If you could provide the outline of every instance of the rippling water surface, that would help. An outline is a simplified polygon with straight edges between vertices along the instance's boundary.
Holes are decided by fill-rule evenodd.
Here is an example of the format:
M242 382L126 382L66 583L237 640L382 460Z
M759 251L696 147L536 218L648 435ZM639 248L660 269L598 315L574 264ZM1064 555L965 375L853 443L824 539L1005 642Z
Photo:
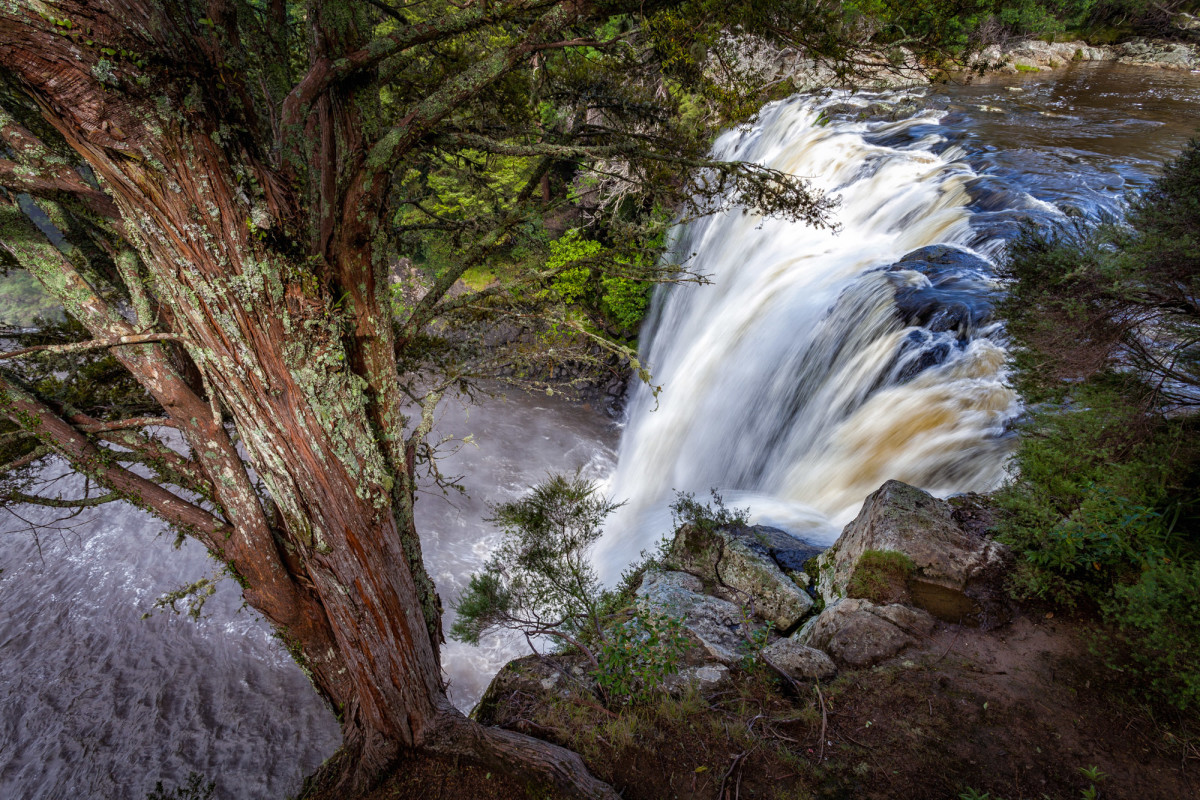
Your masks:
M1081 64L1059 74L992 78L966 85L874 96L795 99L766 108L755 126L725 135L716 147L725 156L754 159L803 174L842 199L837 235L734 213L681 230L677 245L715 284L663 291L642 342L661 392L657 405L638 388L621 439L606 418L555 399L513 395L470 410L448 404L438 427L441 433L476 437L441 465L447 474L465 473L469 499L425 495L417 508L431 570L447 603L486 557L495 535L482 521L487 503L512 498L548 471L582 468L630 504L597 556L610 576L664 530L672 490L724 489L730 500L812 539L829 541L866 494L890 476L906 479L942 494L989 487L999 479L1008 442L1005 425L1019 407L1004 381L1002 330L986 316L994 284L990 262L1022 219L1117 210L1121 192L1144 185L1200 124L1200 78L1189 74ZM199 623L151 611L155 597L208 574L212 568L198 544L173 550L159 523L129 507L107 506L70 520L64 529L38 528L50 515L36 508L2 521L0 548L0 798L142 798L158 780L177 786L192 770L217 781L221 798L281 798L338 746L337 724L288 657L226 582ZM479 649L448 645L443 658L456 703L467 708L519 643L499 640Z

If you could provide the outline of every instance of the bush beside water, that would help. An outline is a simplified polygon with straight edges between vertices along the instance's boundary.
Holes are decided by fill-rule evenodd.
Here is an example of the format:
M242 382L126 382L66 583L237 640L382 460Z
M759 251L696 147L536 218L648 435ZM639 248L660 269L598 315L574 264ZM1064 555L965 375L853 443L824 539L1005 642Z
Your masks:
M1097 651L1111 667L1122 670L1147 697L1183 710L1200 707L1200 440L1196 408L1200 403L1200 143L1194 141L1147 193L1132 199L1127 221L1077 222L1047 232L1029 229L1011 246L1005 271L1014 284L1003 308L1015 341L1018 386L1033 405L1014 462L1014 479L995 497L1004 514L998 532L1021 556L1011 584L1015 596L1042 599L1067 610L1098 612L1110 627L1097 641Z

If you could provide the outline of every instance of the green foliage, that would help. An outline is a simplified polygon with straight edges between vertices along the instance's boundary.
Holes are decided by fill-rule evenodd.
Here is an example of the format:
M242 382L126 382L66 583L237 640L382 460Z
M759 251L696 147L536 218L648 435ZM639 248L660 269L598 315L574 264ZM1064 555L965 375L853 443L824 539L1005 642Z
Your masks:
M637 331L648 307L651 284L617 275L607 275L600 278L603 287L602 302L609 319L620 329L628 331Z
M647 308L652 284L647 281L625 276L621 272L645 273L648 266L640 254L631 259L615 253L598 241L583 238L580 230L572 229L550 244L546 269L557 273L551 284L554 293L562 302L596 311L602 320L618 330L636 333Z
M991 793L981 792L973 788L968 788L967 790L959 794L959 800L993 800ZM995 798L994 800L1000 800L999 798Z
M689 641L678 618L651 612L633 605L633 589L650 559L628 569L618 590L602 590L588 559L590 548L600 536L602 521L619 505L598 495L594 484L577 476L554 475L534 488L527 498L495 506L493 519L505 533L500 546L481 572L470 576L468 587L453 605L458 618L450 630L452 638L475 645L491 629L517 630L528 636L549 636L584 653L594 664L592 675L608 703L620 705L640 704L660 693L664 679L676 673Z
M1021 555L1011 586L1018 596L1041 598L1061 605L1099 610L1114 629L1105 646L1107 662L1135 676L1151 695L1181 708L1194 707L1200 699L1196 598L1200 598L1200 421L1193 409L1200 397L1200 311L1193 302L1200 289L1200 147L1193 142L1150 191L1132 200L1126 222L1076 223L1048 232L1026 231L1011 249L1004 270L1014 282L1004 305L1017 346L1017 384L1027 398L1044 401L1032 410L1014 460L1014 479L995 496L1004 514L997 533Z
M1200 708L1200 560L1184 562L1168 558L1158 558L1148 564L1135 582L1116 586L1107 609L1110 617L1118 622L1119 632L1107 649L1114 665L1119 668L1131 664L1134 672L1144 680L1153 695L1163 698L1181 710Z
M711 504L698 502L692 492L676 492L676 501L670 506L676 530L683 526L692 526L709 533L719 529L744 527L748 525L749 509L729 509L725 504L722 495L714 488L709 491L713 499Z
M764 661L760 656L770 641L770 637L774 631L774 625L769 621L762 625L757 625L753 619L747 607L743 606L741 623L742 629L752 631L748 636L746 641L740 646L741 654L739 661L739 666L744 672L755 674L764 668Z
M533 635L549 635L579 647L582 631L600 631L600 610L603 593L587 555L600 536L603 519L619 506L598 494L594 483L579 476L553 475L533 489L529 496L493 507L492 521L503 531L501 543L482 571L471 576L468 587L454 604L458 618L451 629L451 637L474 645L489 630L505 628Z
M639 705L650 701L663 692L664 680L677 673L690 643L680 618L641 610L628 622L611 627L597 653L598 666L595 672L596 681L609 702L621 705Z

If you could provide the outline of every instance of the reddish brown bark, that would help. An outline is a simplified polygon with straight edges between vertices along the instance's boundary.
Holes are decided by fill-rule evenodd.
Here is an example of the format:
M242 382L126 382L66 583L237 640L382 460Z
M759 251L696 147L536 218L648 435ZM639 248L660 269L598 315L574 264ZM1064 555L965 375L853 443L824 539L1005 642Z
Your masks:
M180 342L205 388L186 378L164 343L116 347L112 352L150 393L185 439L217 506L211 513L107 460L87 434L11 384L4 384L11 418L35 417L40 436L66 458L107 486L196 535L240 576L246 600L272 621L341 716L349 767L342 778L359 787L376 778L405 749L424 748L498 764L520 762L532 775L579 796L604 796L609 790L589 777L577 756L515 734L485 731L462 717L446 700L438 662L436 600L421 562L412 515L414 442L404 432L387 287L374 245L385 192L383 179L362 165L372 142L354 90L337 88L320 70L333 52L360 52L365 41L353 26L326 24L313 13L312 60L317 65L284 108L283 133L292 137L281 149L310 159L303 169L276 167L256 144L230 137L226 123L250 130L256 124L245 107L234 121L214 117L215 104L188 112L185 97L197 87L188 75L147 71L153 90L143 90L135 63L104 64L99 44L220 64L233 27L231 6L214 1L211 13L228 38L196 40L185 19L165 14L157 4L135 0L89 3L63 1L54 7L69 29L27 8L0 8L0 62L104 188L102 204L94 187L59 172L44 180L46 193L72 193L120 217L109 233L136 251L148 282L128 291L154 293L159 331ZM97 339L145 335L105 301L105 292L50 245L6 244ZM416 109L400 142L408 147L443 110ZM277 246L272 237L295 240L308 222L313 232L303 248ZM237 74L221 76L230 96L249 98ZM260 477L272 505L263 507L246 467ZM450 99L456 103L487 85L455 86ZM296 141L301 117L317 135L313 142ZM249 465L234 447L226 424L236 428ZM9 185L15 192L40 188L26 180ZM78 420L96 436L106 433L94 421Z

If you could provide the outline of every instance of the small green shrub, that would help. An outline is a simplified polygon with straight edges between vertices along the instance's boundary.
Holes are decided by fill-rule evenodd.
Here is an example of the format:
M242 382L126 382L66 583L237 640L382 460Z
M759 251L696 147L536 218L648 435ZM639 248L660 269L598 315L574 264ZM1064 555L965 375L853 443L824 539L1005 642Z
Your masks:
M562 647L582 653L593 664L592 675L609 705L637 705L661 692L664 679L677 672L690 641L679 618L648 611L634 603L634 590L646 568L657 562L667 544L626 570L616 590L602 590L589 559L590 549L600 536L603 520L620 505L598 494L595 484L579 476L552 475L522 499L495 506L492 519L504 532L500 545L481 571L470 576L468 586L453 605L458 617L450 630L451 638L476 645L487 632L503 629L518 631L528 636L549 636Z
M739 666L743 671L752 675L760 671L763 666L763 662L760 656L768 644L774 628L773 624L769 622L757 627L747 607L742 608L742 629L752 631L740 646L741 657L739 661Z
M1200 708L1200 562L1182 563L1166 558L1159 558L1146 567L1136 582L1117 586L1105 608L1107 618L1117 626L1119 633L1114 637L1120 648L1107 647L1112 659L1112 665L1136 673L1152 695L1163 698L1178 709Z
M600 537L602 521L620 505L598 494L595 484L579 476L553 475L522 499L494 506L492 520L504 531L501 543L482 571L471 576L467 588L454 604L458 618L451 628L451 637L474 645L490 630L505 629L521 631L529 635L547 635L586 650L579 638L585 633L600 635L601 611L605 596L589 560L590 549Z
M665 680L678 672L690 642L680 618L662 614L641 611L629 621L611 628L597 654L598 666L594 673L596 681L611 705L639 705L650 701L662 693Z
M723 528L748 526L749 509L730 509L726 507L722 495L714 488L709 491L713 499L712 504L697 501L694 494L689 492L676 492L676 501L670 506L675 529L685 526L692 526L707 532L711 532Z
M993 798L991 794L987 792L981 792L973 788L969 788L958 795L959 800L1003 800L1000 798Z

